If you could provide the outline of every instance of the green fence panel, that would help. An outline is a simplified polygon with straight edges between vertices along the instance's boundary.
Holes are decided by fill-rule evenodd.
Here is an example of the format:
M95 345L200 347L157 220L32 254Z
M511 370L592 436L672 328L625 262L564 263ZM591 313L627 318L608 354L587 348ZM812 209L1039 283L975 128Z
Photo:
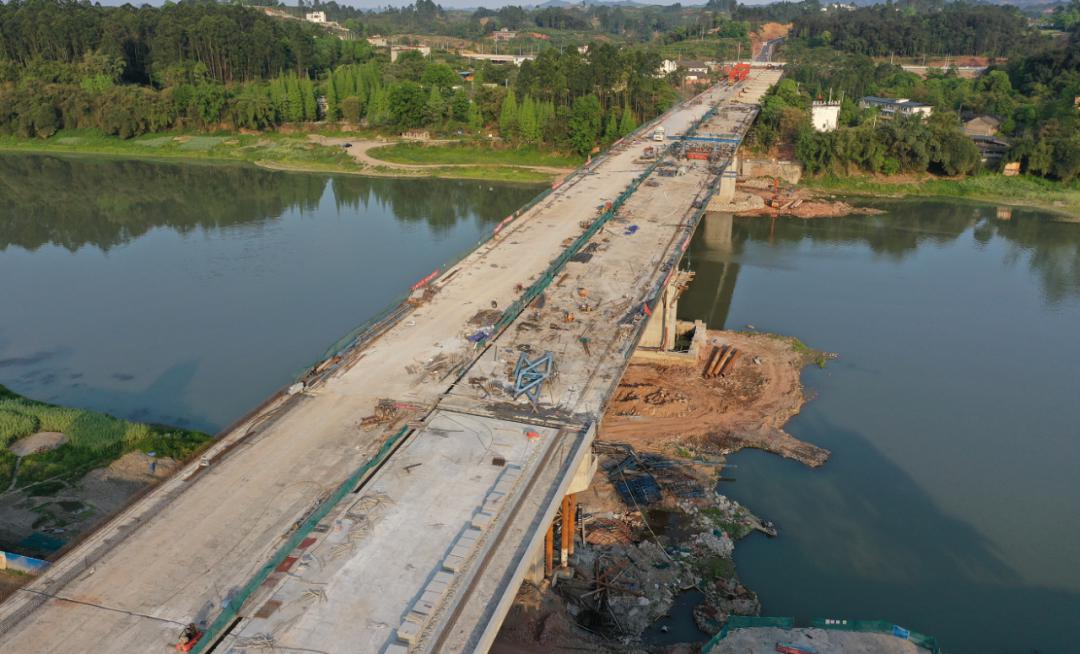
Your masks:
M250 597L268 577L311 532L319 522L353 490L368 473L382 464L396 446L410 431L409 427L404 427L385 440L376 454L345 480L325 501L318 505L275 552L273 556L222 608L221 612L191 651L195 654L202 654L222 637L239 614L239 610Z

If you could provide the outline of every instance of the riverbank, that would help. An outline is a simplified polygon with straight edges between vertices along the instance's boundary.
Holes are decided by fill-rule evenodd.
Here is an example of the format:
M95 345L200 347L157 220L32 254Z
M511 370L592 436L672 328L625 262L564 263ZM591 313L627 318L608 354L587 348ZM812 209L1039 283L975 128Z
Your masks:
M800 181L800 186L824 194L896 198L901 197L941 197L1012 206L1038 208L1080 220L1080 181L1066 184L1032 176L1007 177L1002 175L987 174L963 178L946 178L901 176L805 177Z
M641 352L632 359L606 412L595 448L600 464L588 490L576 494L582 525L580 540L566 568L556 570L554 580L523 586L492 650L511 653L539 648L553 652L696 651L734 615L755 616L762 610L757 595L739 580L733 558L737 541L755 532L776 536L776 527L725 495L725 455L746 447L764 449L815 467L826 461L829 452L789 436L781 428L805 403L799 375L805 365L822 365L832 356L813 350L794 338L757 333L708 331L689 354Z
M185 133L150 134L126 140L103 134L96 130L64 130L47 139L29 139L7 136L0 137L0 151L53 154L101 155L153 160L228 161L249 163L271 170L363 175L367 176L463 179L533 183L547 183L572 169L549 166L550 156L539 152L536 166L528 165L529 158L517 155L516 162L504 163L497 159L485 160L474 152L469 162L458 165L439 161L429 165L404 164L367 155L370 149L394 145L393 141L382 141L337 133L321 134L267 132L258 134L220 133L207 134ZM351 152L353 143L366 144L355 153Z
M188 459L213 440L202 432L131 422L95 412L33 401L0 386L0 549L43 558L111 516L144 488L167 477L184 460Z

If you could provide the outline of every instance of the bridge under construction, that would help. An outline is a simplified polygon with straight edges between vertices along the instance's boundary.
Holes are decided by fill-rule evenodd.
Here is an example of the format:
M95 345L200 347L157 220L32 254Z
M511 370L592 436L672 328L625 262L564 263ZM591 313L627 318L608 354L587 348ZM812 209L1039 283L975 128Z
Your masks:
M408 302L359 334L352 343L229 429L202 457L125 509L0 606L0 653L161 652L193 622L199 634L191 652L317 651L322 652L468 652L488 650L523 579L541 577L566 556L573 543L552 543L552 522L573 520L574 493L586 489L596 465L590 447L606 404L636 348L673 348L681 258L709 204L729 202L734 190L734 159L765 91L779 79L778 71L754 69L743 82L710 88L639 130L499 224L492 237L458 263L418 282ZM668 139L662 144L651 137L659 126Z

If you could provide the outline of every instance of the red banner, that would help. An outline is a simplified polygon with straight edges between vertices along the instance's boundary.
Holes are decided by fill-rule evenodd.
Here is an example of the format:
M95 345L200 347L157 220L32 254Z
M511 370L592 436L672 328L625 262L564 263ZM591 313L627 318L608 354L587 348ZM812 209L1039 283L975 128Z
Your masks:
M411 290L414 291L419 289L425 286L436 278L440 273L440 269L437 269L431 273L420 280L411 287Z

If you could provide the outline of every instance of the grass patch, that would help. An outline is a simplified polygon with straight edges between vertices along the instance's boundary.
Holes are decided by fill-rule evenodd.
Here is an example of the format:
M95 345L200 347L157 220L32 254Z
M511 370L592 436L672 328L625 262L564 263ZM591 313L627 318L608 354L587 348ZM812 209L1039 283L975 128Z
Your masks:
M711 556L697 561L695 566L702 577L710 581L717 581L723 579L729 579L733 577L735 573L735 567L733 561L727 558L716 556Z
M455 160L423 162L437 164L418 175L388 167L371 169L359 163L343 148L315 143L309 140L306 134L281 134L271 132L253 135L228 133L204 134L174 132L146 135L126 140L104 134L97 130L64 130L48 139L28 139L0 135L0 150L39 153L104 155L138 159L164 160L173 159L246 162L272 169L300 172L343 173L363 173L387 176L416 176L533 183L549 183L553 174L512 167L516 165L539 165L561 167L576 167L582 160L551 153L521 154L507 149L506 160L477 158L472 162ZM467 167L438 166L453 163L476 163Z
M765 332L745 331L743 333L752 335L757 334L787 342L794 352L800 355L804 362L803 366L808 362L814 364L823 369L826 365L829 358L835 358L835 356L819 350L812 348L804 343L796 337L787 336Z
M312 169L317 166L339 172L355 172L361 168L348 154L338 147L319 145L308 140L305 135L284 135L272 133L258 135L173 133L149 134L127 140L103 134L98 130L64 130L48 139L25 139L9 136L0 136L0 150L57 153L118 155L127 157L160 159L173 158L256 162L267 161L287 163L294 168Z
M36 431L53 431L65 433L69 441L56 449L23 457L18 473L18 487L39 482L47 482L30 490L36 495L50 495L63 486L60 480L75 481L91 469L104 466L131 451L156 452L160 456L184 460L198 452L212 440L209 435L199 432L144 424L119 419L100 413L39 402L18 396L0 385L0 443L4 449L0 456L0 488L6 488L10 483L16 457L6 448L14 441Z
M488 144L478 143L461 143L446 145L427 145L419 143L405 142L369 149L368 154L372 157L394 163L430 165L491 165L538 166L568 168L576 168L584 162L583 158L576 156L544 151L534 147L514 148L498 148Z
M67 486L63 481L56 480L37 484L28 489L27 494L33 497L45 497L54 495Z
M1072 216L1080 216L1080 179L1068 184L1031 176L1006 177L998 174L984 174L958 179L927 178L920 181L892 182L873 177L864 176L804 178L800 184L808 188L842 194L895 197L904 196L946 197L989 202L1010 205L1035 207L1068 214Z
M718 508L714 507L701 508L701 514L705 516L715 527L722 530L727 533L732 540L737 540L744 537L752 532L752 527L738 520L732 520L722 511Z

